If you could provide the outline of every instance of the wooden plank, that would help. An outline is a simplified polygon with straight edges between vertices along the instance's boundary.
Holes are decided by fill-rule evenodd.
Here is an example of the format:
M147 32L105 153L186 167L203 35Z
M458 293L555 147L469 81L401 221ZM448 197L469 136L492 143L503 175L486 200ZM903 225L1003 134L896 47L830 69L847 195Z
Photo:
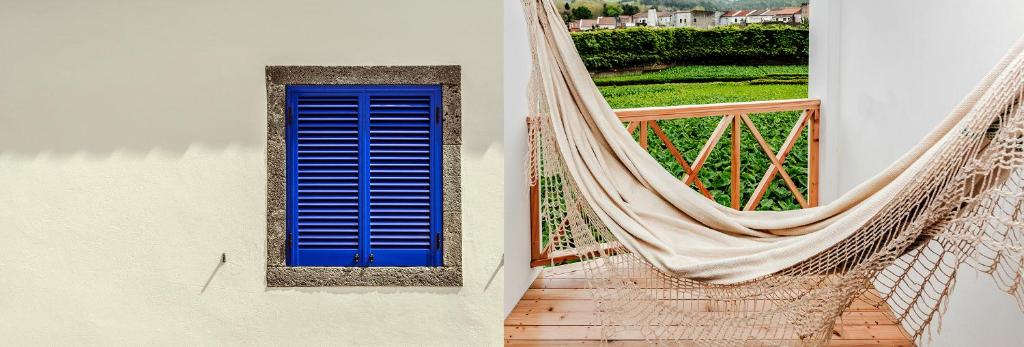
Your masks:
M594 313L600 310L595 303L600 303L605 300L595 300L589 290L576 289L572 290L547 289L543 292L533 292L528 294L514 308L512 312L518 314L529 314L557 312L565 313L574 312ZM715 312L751 312L778 307L792 300L760 300L743 303L725 303L720 301L689 299L643 299L637 298L635 303L646 305L656 303L667 308L673 306L682 309L696 309L700 313L705 314ZM849 313L856 312L872 312L881 313L893 321L897 319L885 302L879 302L863 296L855 299L845 311ZM668 297L671 295L655 295L661 297Z
M584 269L584 265L581 261L580 263L576 263L564 265L556 267L546 268L542 273L541 277L548 278L560 278L564 276L571 276L579 271L579 278L586 278L582 272Z
M601 325L601 318L598 312L577 311L565 312L552 311L530 312L513 312L505 321L505 325L565 326L574 325ZM836 326L855 325L894 325L898 323L885 313L877 311L850 311L843 314L836 322ZM679 324L687 318L680 316L674 316L662 321L665 324ZM724 315L727 313L718 313L712 312L703 314L710 318ZM625 325L636 325L639 320L627 320L618 324Z
M593 312L597 310L594 300L586 292L575 299L549 300L545 299L536 300L528 299L522 299L513 310L513 314L522 314L542 312ZM764 301L749 304L745 307L735 307L735 305L727 305L706 300L674 300L673 304L679 305L682 309L684 304L687 309L693 308L696 312L743 312L756 311L771 307L778 307L779 302ZM874 303L858 298L853 301L846 312L885 312L890 315L887 311L889 307L884 304Z
M770 147L760 134L756 127L749 118L748 116L744 115L741 117L747 125L752 134L774 165L778 167L779 173L783 178L786 184L802 208L808 208L806 201L778 158Z
M522 298L520 304L530 308L537 308L546 305L555 305L555 302L576 301L592 302L594 298L591 290L583 289L527 289ZM730 311L740 308L742 311L758 309L758 307L773 307L790 300L757 300L747 301L741 304L726 304L716 301L683 297L681 293L671 289L661 291L654 289L646 294L656 296L658 300L667 301L684 301L693 302L698 306L708 306L708 312L721 310ZM885 304L866 300L862 298L858 298L853 301L849 310L854 311L861 311L880 310ZM745 307L730 307L735 305L742 305ZM688 303L678 303L683 306ZM701 304L706 302L708 305Z
M602 341L586 340L533 340L511 339L505 339L505 346L604 346L627 347L646 347L650 346L650 343L640 340L631 340L609 341L605 345Z
M741 160L740 156L741 146L741 125L739 117L733 116L732 136L731 168L731 180L730 184L731 192L731 205L733 209L739 209L741 201L740 191L741 187L740 170Z
M749 211L756 209L778 171L778 168L772 163L766 173L759 182L744 209ZM785 162L788 155L797 142L800 134L807 123L809 111L805 111L798 120L787 137L782 146L782 150L777 156L779 162Z
M569 289L590 290L591 287L585 275L581 273L577 274L573 273L571 274L566 274L559 278L547 278L543 275L532 283L529 289ZM636 288L651 289L678 289L670 284L659 281L646 281L638 280L634 282ZM879 293L874 289L870 289L864 292L863 297L867 300L881 301Z
M569 261L579 260L578 251L572 250L559 250L551 252L545 251L542 255L542 259L531 261L531 267L535 267L556 264ZM614 255L624 250L622 247L617 245L603 244L601 251L602 252L607 255ZM571 271L582 271L582 268L578 268ZM548 250L550 250L550 242L549 244Z
M819 107L821 100L813 99L797 99L793 100L784 100L749 102L679 106L620 109L615 111L621 121L645 121L667 119L692 118L696 117L717 116L741 113L763 113L810 109Z
M602 340L601 326L505 326L505 339L546 340ZM873 339L886 340L899 340L904 338L896 325L864 325L862 326L843 326L841 330L834 332L837 337L848 339L869 340ZM644 335L636 329L614 331L608 338L613 339L621 339L640 340L644 339ZM794 340L799 337L793 332L788 332L778 328L763 327L758 330L769 336L776 336L782 339L790 339ZM687 339L689 336L683 335L679 339Z
M651 345L651 343L643 340L611 340L606 342L591 340L536 340L506 339L505 346L602 346L625 347L646 347ZM833 338L826 346L845 347L888 346L893 347L910 347L915 345L910 341L906 340L888 340L868 339L864 340L848 339L839 339ZM769 345L794 345L798 343L792 343L786 344L790 341L757 341L747 345L763 345L766 343ZM699 346L703 345L695 342L689 342L682 341L675 343L671 345L680 347Z
M681 166L684 169L685 175L694 175L692 168L689 165L675 146L656 122L651 122L650 125L651 129L659 139L661 139L670 153ZM694 181L696 186L700 192L710 199L714 198L699 178Z
M732 121L734 117L729 115L723 117L712 134L703 147L693 165L693 173L687 176L685 180L685 184L688 185L692 184L698 177L699 172L722 136Z

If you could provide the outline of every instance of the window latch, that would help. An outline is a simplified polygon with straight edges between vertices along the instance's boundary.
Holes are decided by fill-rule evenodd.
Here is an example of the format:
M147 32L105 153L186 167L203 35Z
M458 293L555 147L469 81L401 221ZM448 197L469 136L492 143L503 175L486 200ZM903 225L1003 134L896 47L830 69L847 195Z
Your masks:
M357 253L355 253L353 257L353 261L354 263L358 263L360 259L360 255Z
M374 254L372 253L370 253L368 259L369 263L373 263L374 261Z

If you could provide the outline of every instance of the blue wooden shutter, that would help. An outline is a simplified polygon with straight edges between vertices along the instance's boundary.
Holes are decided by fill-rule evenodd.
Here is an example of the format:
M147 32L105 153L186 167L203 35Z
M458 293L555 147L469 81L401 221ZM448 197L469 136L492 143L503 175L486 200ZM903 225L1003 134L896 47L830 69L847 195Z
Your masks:
M440 151L436 111L439 88L409 88L376 92L369 94L369 169L369 213L370 217L369 250L374 257L373 266L425 266L439 264L440 254L435 247L439 244L440 180Z
M289 89L289 181L291 264L306 266L357 266L360 240L359 223L359 120L360 106L364 98L358 94L321 91L314 89Z
M287 91L288 111L288 204L289 266L442 266L440 247L441 203L440 88L423 86L290 86Z

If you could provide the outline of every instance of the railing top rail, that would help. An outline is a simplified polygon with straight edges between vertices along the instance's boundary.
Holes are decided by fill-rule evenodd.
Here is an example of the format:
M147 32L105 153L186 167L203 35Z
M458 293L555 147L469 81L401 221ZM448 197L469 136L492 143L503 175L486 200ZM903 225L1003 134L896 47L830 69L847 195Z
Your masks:
M790 100L783 100L748 102L696 105L638 108L614 110L621 121L646 121L664 119L689 118L741 114L775 112L812 109L820 107L820 99L794 99Z

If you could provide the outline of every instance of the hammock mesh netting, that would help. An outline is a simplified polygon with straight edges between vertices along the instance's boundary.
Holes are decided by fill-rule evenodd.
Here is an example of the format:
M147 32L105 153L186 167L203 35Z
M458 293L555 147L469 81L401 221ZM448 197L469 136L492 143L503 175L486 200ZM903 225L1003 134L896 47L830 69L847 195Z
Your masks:
M533 69L530 90L531 99L529 180L540 188L540 222L554 250L572 252L580 257L602 321L602 334L607 340L623 330L639 330L651 343L713 345L824 345L832 336L835 323L856 299L887 304L903 327L919 342L935 330L962 264L991 276L999 288L1015 298L1019 306L1024 300L1022 230L1024 215L1024 111L1024 58L1019 44L974 92L920 146L880 176L838 202L806 212L727 212L692 191L676 199L668 189L691 190L681 182L663 187L648 176L661 169L632 139L594 88L553 5L547 0L523 0L532 43ZM751 266L730 267L738 256L718 256L717 250L739 245L759 250L785 246L789 240L808 240L815 250L794 260L766 252L746 256ZM671 218L630 210L637 190L647 200L667 201L655 207L671 210ZM693 240L710 246L688 249L678 241L706 233L714 235ZM683 202L700 198L707 206L697 209ZM745 227L733 227L714 218L732 218ZM606 181L605 175L627 176L628 180ZM811 239L826 232L837 237Z

